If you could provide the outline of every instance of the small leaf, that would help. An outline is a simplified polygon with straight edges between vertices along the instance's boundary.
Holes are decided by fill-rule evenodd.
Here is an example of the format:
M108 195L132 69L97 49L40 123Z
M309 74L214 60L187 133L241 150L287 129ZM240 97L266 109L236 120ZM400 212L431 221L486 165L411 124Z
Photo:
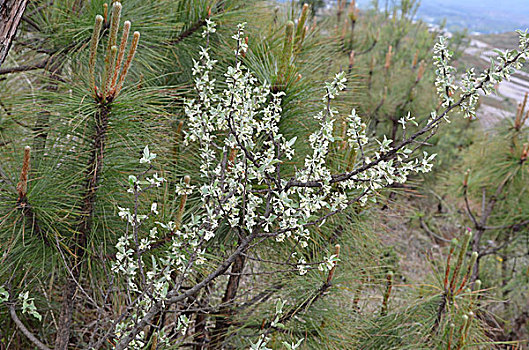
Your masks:
M0 302L4 302L8 301L9 297L9 294L6 289L2 286L0 286Z
M287 142L287 146L289 147L293 146L297 139L297 136L294 137L290 140Z

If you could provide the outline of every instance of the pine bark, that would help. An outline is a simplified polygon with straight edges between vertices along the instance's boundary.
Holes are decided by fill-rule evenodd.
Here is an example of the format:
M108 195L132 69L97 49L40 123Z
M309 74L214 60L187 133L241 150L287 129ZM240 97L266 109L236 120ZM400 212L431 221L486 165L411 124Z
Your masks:
M0 67L7 56L10 48L27 5L27 0L0 0Z
M60 313L58 331L56 337L55 349L60 350L67 350L71 334L72 318L74 310L74 297L77 290L76 280L79 283L81 272L81 264L85 255L87 246L89 241L89 237L92 230L93 216L95 210L97 189L103 168L105 144L108 126L108 121L110 110L107 105L102 105L95 115L94 131L91 149L91 153L86 178L85 191L82 208L82 217L77 229L73 245L71 248L74 253L74 262L71 268L73 276L69 276L63 293L63 300Z

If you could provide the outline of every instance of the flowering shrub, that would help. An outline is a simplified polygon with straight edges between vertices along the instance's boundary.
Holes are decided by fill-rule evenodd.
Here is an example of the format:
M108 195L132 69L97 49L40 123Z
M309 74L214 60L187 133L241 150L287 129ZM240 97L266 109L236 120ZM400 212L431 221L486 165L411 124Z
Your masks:
M404 132L401 141L368 136L364 119L353 109L344 117L335 106L335 100L347 87L346 73L340 72L324 86L320 110L313 117L318 127L308 136L309 153L301 155L298 137L287 138L282 130L285 84L268 85L260 81L242 62L249 50L242 23L235 34L234 63L227 68L220 83L214 78L217 61L210 56L209 37L217 33L216 24L207 17L204 21L206 46L200 48L199 59L193 62L194 94L184 102L186 125L183 147L197 149L200 161L198 178L183 177L176 183L168 183L160 169L153 170L157 156L145 145L139 163L143 168L140 173L128 176L127 192L132 198L133 206L119 204L118 213L124 233L117 240L109 274L111 282L100 300L93 300L84 289L79 268L92 226L96 190L103 163L108 120L114 111L112 103L119 92L138 44L139 33L135 34L122 74L117 81L131 22L125 26L122 46L115 46L121 5L114 5L103 79L99 89L95 84L96 44L91 47L89 90L97 102L96 125L92 144L94 149L87 175L81 223L74 229L84 234L75 236L72 270L68 269L64 323L69 332L72 314L67 304L76 290L86 296L98 313L96 327L105 329L93 333L89 346L98 349L111 340L116 349L173 346L181 346L201 332L206 333L198 347L208 341L214 349L223 347L237 305L235 301L249 254L268 243L290 250L284 265L301 276L317 269L328 273L327 279L308 302L303 302L297 309L305 309L326 293L331 284L339 260L339 244L333 254L313 262L308 248L315 231L329 219L354 205L365 206L376 199L380 190L406 182L410 176L431 171L435 154L429 154L420 148L457 107L474 117L478 91L490 92L494 84L509 76L529 50L528 33L520 33L520 49L500 54L499 62L478 77L470 70L462 79L461 88L456 84L455 69L450 64L451 55L442 37L434 49L437 79L436 85L444 110L418 122L410 113L397 120ZM0 287L0 302L9 304L11 316L26 336L40 349L48 349L16 318L15 305L21 303L23 312L40 321L41 316L27 290L15 293L9 287ZM295 316L294 310L287 311L289 300L278 302L275 312L259 330L258 339L249 342L252 349L265 349L270 339L268 331L286 328L286 322ZM145 194L163 186L170 188L179 202L178 208L169 221L162 213L169 201L155 201ZM330 165L331 151L338 142L351 152L347 170L337 173ZM225 231L230 231L238 242L217 256L209 253L210 245ZM124 290L119 297L119 315L112 314L112 322L103 323L110 294L115 291L122 281ZM224 293L202 304L203 293L215 282L226 286ZM26 186L21 186L19 204L29 218L35 223L35 215L26 204ZM98 40L107 15L97 17L93 41ZM335 124L344 119L346 130L338 137ZM384 301L384 316L392 284L390 277ZM288 348L299 348L302 339L292 343L283 343ZM68 348L68 333L57 348ZM186 206L189 196L196 200L193 209ZM289 23L286 30L293 36L293 23ZM173 322L169 325L159 320L167 317ZM28 162L23 178L27 186ZM295 169L289 164L299 160ZM285 48L292 52L292 42Z
M198 189L200 207L186 223L160 222L140 238L138 231L142 221L150 215L156 215L157 204L153 202L150 214L140 214L120 207L120 214L132 227L132 235L123 236L117 245L118 255L114 270L126 276L132 291L141 295L150 290L150 298L144 297L132 317L119 325L116 334L122 336L118 348L134 344L142 346L144 325L163 307L182 300L226 272L235 259L261 240L270 239L280 242L292 237L302 247L307 246L311 226L322 225L327 218L342 211L355 202L365 205L368 200L375 200L376 191L396 183L404 183L410 174L431 171L434 156L410 146L420 136L435 129L454 107L460 106L469 116L475 113L474 98L480 88L488 92L490 82L506 77L527 49L516 54L510 54L497 69L476 80L470 71L466 76L460 100L455 102L454 68L449 65L450 54L442 37L435 48L438 79L436 83L446 111L439 115L434 114L421 129L395 146L385 136L383 140L370 139L366 134L364 124L354 109L347 118L346 142L359 154L350 172L333 174L327 165L330 145L338 139L333 133L338 112L331 104L346 86L345 73L338 73L325 87L321 111L314 116L320 127L308 137L313 153L306 156L303 167L290 175L282 166L295 156L296 137L288 141L280 131L282 92L272 93L269 86L260 83L244 66L239 57L247 50L242 23L233 38L236 42L235 65L228 68L225 74L225 87L219 93L211 72L217 62L210 58L208 47L200 49L200 60L193 63L196 97L185 102L185 113L190 123L184 144L197 143L201 160L200 171L202 184ZM239 234L238 248L210 274L185 293L181 289L182 285L193 273L194 266L202 264L207 260L205 248L223 222ZM170 231L170 246L159 258L143 256L157 238L158 230ZM130 177L131 190L138 201L142 186L155 187L163 180L155 174L153 179L140 180ZM175 189L181 197L192 194L188 179ZM322 269L330 270L336 262L337 256L332 256L317 265ZM296 263L300 274L305 274L310 267L303 257ZM182 314L177 320L184 335L187 320ZM399 121L405 130L408 121L416 124L413 117L409 115ZM208 21L204 37L214 33L215 25ZM141 162L150 162L154 157L146 148ZM146 264L142 259L152 259L149 270L144 271ZM257 343L265 345L264 336ZM253 343L253 348L263 348Z

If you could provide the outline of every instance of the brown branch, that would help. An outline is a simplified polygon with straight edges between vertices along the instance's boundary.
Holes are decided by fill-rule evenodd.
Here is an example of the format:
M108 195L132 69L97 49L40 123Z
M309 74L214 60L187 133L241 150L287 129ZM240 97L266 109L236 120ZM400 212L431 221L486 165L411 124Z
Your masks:
M471 277L471 281L474 282L479 278L480 261L483 256L481 249L480 243L483 236L486 230L485 227L489 218L493 211L499 197L503 191L506 185L513 175L509 173L498 186L495 192L491 197L487 203L486 200L486 191L483 187L482 202L482 212L481 217L479 223L474 222L475 226L476 224L477 231L473 237L472 242L472 251L477 252L478 254L478 258L474 266L473 271Z
M41 30L36 22L34 21L30 18L26 16L23 16L22 19L22 21L26 22L28 25L37 31L39 31Z
M479 252L479 257L483 257L485 256L494 254L506 247L515 241L519 237L513 237L515 238L506 241L501 244L500 246L488 249L482 252Z
M216 269L200 282L196 284L191 288L183 292L179 293L179 289L174 289L169 292L165 301L159 300L154 304L140 321L136 323L136 324L127 335L121 338L120 342L116 345L115 350L124 350L140 331L144 329L158 312L162 309L162 305L168 306L183 300L195 294L216 278L225 273L240 254L246 250L257 236L256 231L246 238L245 238L235 251L221 264ZM101 338L98 343L99 347L102 345L106 338Z
M242 254L236 257L231 269L232 274L230 274L222 301L226 306L220 309L220 313L221 315L217 320L214 328L212 332L212 336L211 347L214 349L221 348L224 342L232 320L232 317L236 311L231 305L235 299L237 295L242 275L246 261L246 255ZM239 218L239 227L243 227L245 214L246 190L243 194L242 203L243 211L242 209ZM244 236L244 231L239 228L238 231L239 235L238 240L238 244L241 244ZM245 176L244 183L246 189L247 176Z
M355 54L358 56L369 53L371 51L374 49L378 42L378 38L375 38L375 39L370 46L366 49Z
M447 294L445 291L441 296L441 300L439 303L435 321L433 326L432 329L433 332L437 331L439 325L447 304Z
M460 106L462 102L468 98L465 94L458 102L447 107L444 112L439 115L421 129L407 139L403 140L394 148L384 153L381 153L377 159L358 168L350 172L332 175L331 179L328 183L333 184L348 180L361 173L377 165L381 162L393 159L398 155L398 152L406 146L415 142L419 137L437 127L442 120L454 109ZM323 182L318 180L303 182L291 179L284 188L285 191L292 187L321 187Z
M50 58L48 58L44 60L36 63L35 64L23 65L15 67L11 67L5 68L0 69L0 75L22 72L34 70L41 69L45 68L50 61Z
M76 251L75 255L79 257L85 254L78 249L84 249L87 243L88 237L92 228L92 218L95 207L96 195L100 177L102 173L104 161L105 141L106 140L110 110L107 104L99 107L98 111L94 114L94 128L93 132L90 159L88 163L88 168L86 172L86 180L83 204L81 209L82 217L78 227L78 233L76 239Z
M43 343L32 333L27 328L23 323L17 316L15 308L13 304L8 304L8 306L11 317L20 331L39 349L42 350L52 350Z
M468 198L468 186L466 185L464 185L463 192L465 205L467 213L469 217L474 224L476 228L479 228L480 226L476 218L472 212L470 208L470 206Z
M508 229L512 229L516 231L524 227L525 226L529 225L529 220L525 220L521 222L508 225L494 226L485 226L484 228L487 230Z
M207 20L203 19L197 22L193 23L188 29L182 32L174 39L169 43L175 45L177 44L184 40L188 37L192 35L205 25L206 25L206 21Z
M44 231L41 228L38 221L35 213L32 208L27 201L25 202L19 203L17 208L21 210L24 216L31 224L34 233L41 237L45 244L49 246L49 242Z
M231 323L231 317L236 311L231 305L236 297L241 279L243 270L245 265L246 257L241 254L236 257L231 269L232 274L230 274L229 278L222 301L222 303L227 305L220 310L218 319L212 332L212 340L211 345L213 349L217 348L221 348L226 336Z
M429 235L436 240L438 240L444 242L449 243L452 241L450 240L440 236L432 231L425 222L422 217L419 219L421 228Z

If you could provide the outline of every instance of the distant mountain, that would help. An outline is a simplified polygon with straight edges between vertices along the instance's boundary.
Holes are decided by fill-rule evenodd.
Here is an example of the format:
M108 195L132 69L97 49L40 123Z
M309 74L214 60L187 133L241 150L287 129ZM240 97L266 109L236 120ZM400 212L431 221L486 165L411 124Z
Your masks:
M529 0L422 0L418 13L418 17L429 23L438 24L445 18L447 19L447 26L450 31L460 30L464 28L468 28L470 32L489 33L497 33L529 28ZM368 6L373 2L370 0L356 0L360 7L364 7ZM386 0L379 0L379 5L384 6ZM329 1L329 3L334 3L337 1ZM390 3L394 0L389 0Z

